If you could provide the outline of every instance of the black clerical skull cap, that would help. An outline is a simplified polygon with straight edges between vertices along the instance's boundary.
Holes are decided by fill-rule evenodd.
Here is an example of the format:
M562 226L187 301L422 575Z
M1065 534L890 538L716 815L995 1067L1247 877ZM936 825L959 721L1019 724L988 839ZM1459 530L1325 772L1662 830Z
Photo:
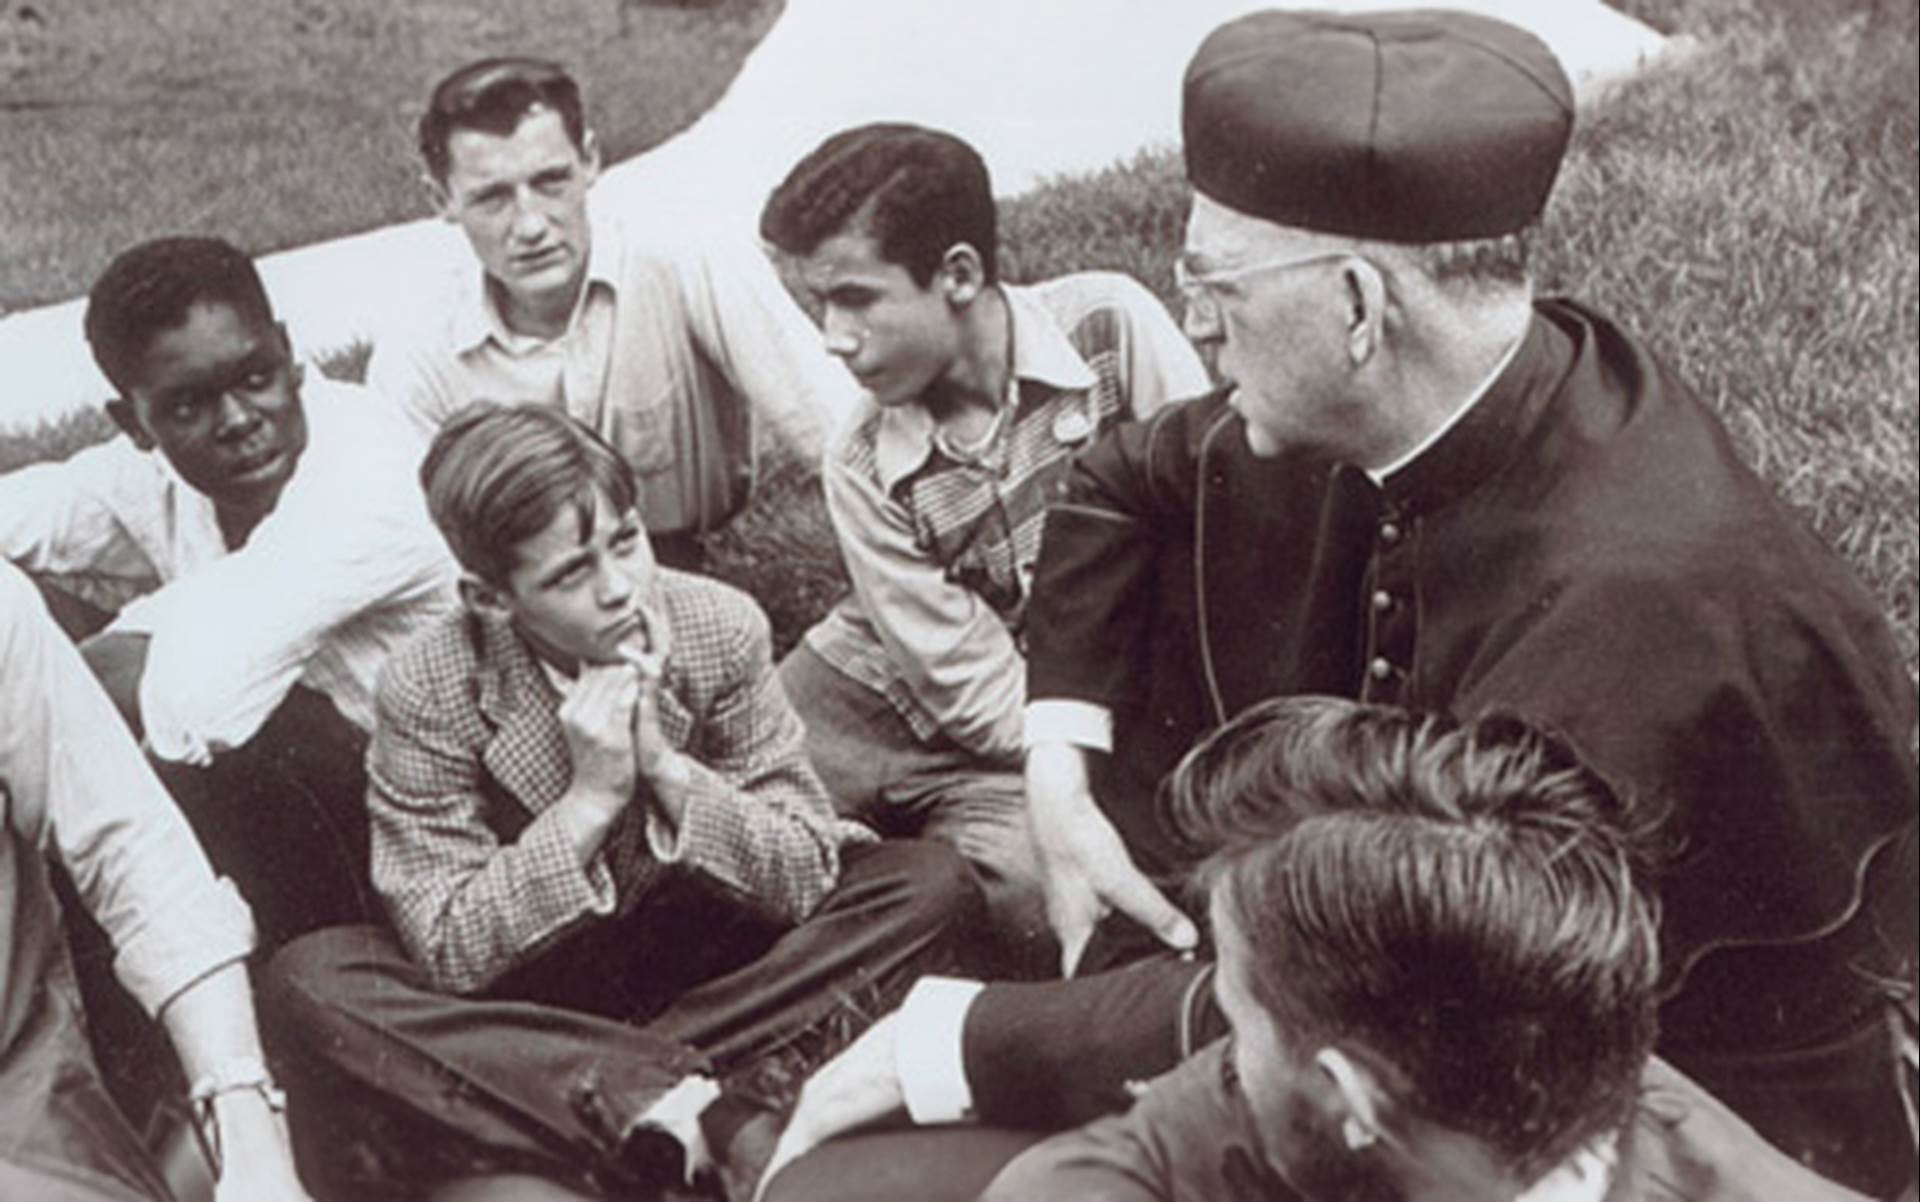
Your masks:
M1544 207L1573 129L1574 102L1570 83L1551 51L1534 35L1492 18L1454 11L1426 10L1356 14L1264 10L1226 23L1207 37L1186 71L1183 104L1184 151L1189 178L1198 191L1234 210L1288 226L1363 238L1413 243L1479 239L1511 232L1531 223Z

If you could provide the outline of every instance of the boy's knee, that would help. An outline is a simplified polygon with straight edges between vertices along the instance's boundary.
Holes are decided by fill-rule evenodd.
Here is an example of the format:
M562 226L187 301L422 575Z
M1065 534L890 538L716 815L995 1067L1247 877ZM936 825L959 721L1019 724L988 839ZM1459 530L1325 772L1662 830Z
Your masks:
M908 895L906 905L910 921L914 926L934 929L977 922L984 913L984 897L977 877L962 855L944 844L926 841L912 841L899 844L900 870L907 883Z
M375 989L375 982L384 978L387 959L383 944L389 937L376 926L329 927L294 939L273 955L260 981L261 1004L279 1020L305 1026L324 1025L344 1006L351 1006L356 998Z

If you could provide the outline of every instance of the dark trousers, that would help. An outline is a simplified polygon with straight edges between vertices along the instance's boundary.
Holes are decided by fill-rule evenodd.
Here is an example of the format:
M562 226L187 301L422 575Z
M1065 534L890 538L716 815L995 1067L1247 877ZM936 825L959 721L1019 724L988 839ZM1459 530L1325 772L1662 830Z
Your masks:
M365 755L367 738L321 694L296 684L246 745L220 753L208 767L156 762L154 767L190 823L217 872L232 879L252 908L262 947L271 949L298 934L328 926L377 920L380 912L368 880ZM101 650L116 639L90 640L113 616L52 583L35 578L50 612L81 648L115 705L137 726L137 691L145 661L119 649Z
M729 1080L751 1079L756 1090L795 1090L805 1074L893 1006L922 973L963 970L962 949L983 922L979 889L962 860L945 846L901 841L845 849L840 883L807 921L783 931L731 904L692 873L676 880L632 914L577 933L481 995L453 996L434 990L388 932L372 926L320 931L283 948L268 970L264 997L271 1021L301 1048L307 1106L365 1108L387 1132L401 1131L411 1148L397 1149L376 1130L339 1131L339 1113L312 1115L328 1161L382 1177L382 1197L475 1172L531 1171L586 1185L617 1134L685 1073L707 1069ZM352 1196L374 1196L362 1176Z
M966 1073L982 1124L920 1129L875 1129L834 1140L796 1161L766 1186L765 1202L883 1202L910 1197L919 1202L972 1202L1011 1159L1046 1135L1126 1108L1131 1102L1130 1086L1157 1076L1226 1032L1226 1021L1213 1000L1210 963L1159 952L1120 967L1063 980L995 984L980 994L967 1014L964 1043ZM1136 946L1124 924L1112 919L1098 930L1088 954L1106 960Z
M222 755L210 768L160 764L155 767L198 838L216 872L233 880L252 910L263 955L298 934L337 924L374 921L380 911L367 879L367 822L365 810L364 737L321 695L297 686L251 742ZM88 1032L109 1088L136 1128L146 1127L159 1100L184 1089L165 1033L120 985L112 970L114 947L61 872L56 874L77 978L89 1017Z
M345 719L327 698L297 684L248 744L220 755L209 768L155 762L154 767L192 828L217 873L232 879L251 907L263 952L305 931L343 923L373 921L380 911L368 881L365 757L366 736ZM122 987L112 971L115 949L59 866L52 871L95 1059L114 1101L135 1129L152 1128L161 1099L182 1094L186 1085L164 1031ZM70 638L81 640L105 627L113 615L35 577L50 612ZM131 698L115 698L125 713Z
M976 1111L984 1122L1015 1128L1064 1129L1128 1106L1128 1083L1153 1078L1225 1031L1204 964L1162 953L1114 969L1062 981L999 984L984 989L967 1013L963 1057ZM1824 1176L1874 1196L1889 1197L1914 1178L1913 1145L1901 1100L1898 1071L1885 1016L1872 1012L1848 1030L1793 1051L1729 1053L1716 1056L1669 1054L1667 1058L1751 1124L1762 1136ZM889 1169L882 1161L907 1147L898 1139L876 1139L832 1153L834 1172L861 1181L879 1180ZM801 1161L769 1191L770 1202L804 1202L828 1196L799 1186L826 1179L822 1165L801 1174ZM985 1161L1000 1153L1003 1142L986 1138L943 1146L940 1156ZM935 1157L923 1147L912 1153L922 1165Z
M885 696L852 679L802 642L779 664L780 685L805 726L807 756L842 816L865 822L888 835L929 839L954 846L973 867L982 884L994 941L994 976L1028 978L1056 973L1060 950L1049 929L1026 813L1024 780L1018 764L991 763L942 736L921 740Z
M345 719L325 696L297 685L246 745L221 753L209 767L159 763L159 774L194 830L216 871L232 879L252 908L262 948L270 950L303 933L337 925L378 921L381 911L369 881L365 766L366 735Z

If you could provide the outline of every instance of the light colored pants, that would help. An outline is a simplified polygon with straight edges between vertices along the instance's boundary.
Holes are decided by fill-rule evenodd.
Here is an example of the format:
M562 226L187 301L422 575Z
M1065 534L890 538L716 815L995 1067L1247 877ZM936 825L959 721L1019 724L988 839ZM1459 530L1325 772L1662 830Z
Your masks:
M1018 764L987 761L942 737L930 742L921 740L885 697L836 669L803 642L780 663L779 674L784 691L806 728L806 752L841 815L866 822L886 836L927 838L953 846L976 869L1008 975L1049 974L1057 969L1057 953L1045 919L1044 901L1026 816L1024 779Z

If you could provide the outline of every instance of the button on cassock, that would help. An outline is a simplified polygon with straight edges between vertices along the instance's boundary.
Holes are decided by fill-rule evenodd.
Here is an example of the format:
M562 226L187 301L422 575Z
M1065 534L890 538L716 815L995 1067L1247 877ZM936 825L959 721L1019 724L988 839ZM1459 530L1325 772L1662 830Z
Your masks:
M1393 673L1393 664L1386 657L1376 657L1368 664L1368 673L1373 679L1385 681Z

